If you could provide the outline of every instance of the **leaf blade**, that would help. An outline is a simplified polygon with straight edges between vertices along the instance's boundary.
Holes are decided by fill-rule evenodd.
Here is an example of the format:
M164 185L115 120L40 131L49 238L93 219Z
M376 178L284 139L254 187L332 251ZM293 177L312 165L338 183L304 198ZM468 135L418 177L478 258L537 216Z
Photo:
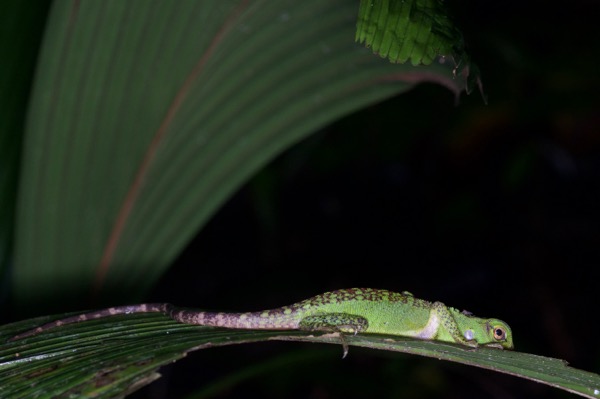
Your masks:
M23 397L41 392L52 392L55 396L65 392L92 393L101 397L112 397L119 392L127 392L155 379L159 367L182 358L190 351L218 346L274 340L341 344L337 334L320 334L298 331L234 330L180 324L161 314L128 314L66 325L20 341L7 342L8 338L51 319L65 317L65 315L32 319L0 327L0 341L4 342L0 350L0 393L7 397ZM590 398L595 398L600 387L600 375L572 368L562 360L524 353L486 348L473 349L447 343L390 336L360 335L344 337L349 345L405 353L465 364L528 379Z
M17 303L43 311L43 307L87 299L95 285L99 298L112 303L141 298L210 216L251 175L280 152L326 124L358 108L408 90L421 81L437 81L458 94L466 85L447 65L434 64L426 69L394 65L379 59L354 42L355 4L342 0L328 2L257 2L233 1L213 3L186 1L175 4L138 1L76 2L56 1L51 15L30 111L18 219L14 281Z

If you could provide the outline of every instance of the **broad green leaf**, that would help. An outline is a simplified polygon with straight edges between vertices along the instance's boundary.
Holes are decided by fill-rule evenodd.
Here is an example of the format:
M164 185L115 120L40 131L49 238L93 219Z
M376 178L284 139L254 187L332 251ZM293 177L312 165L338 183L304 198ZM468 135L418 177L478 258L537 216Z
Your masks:
M272 340L301 341L341 345L337 334L317 334L298 331L231 330L180 324L161 314L130 314L65 325L25 339L8 342L11 337L49 320L47 317L28 320L0 327L0 396L4 398L29 398L37 395L56 396L67 394L101 398L112 398L134 391L158 378L159 367L181 358L190 351L219 346ZM597 398L600 393L600 375L571 368L562 360L511 351L484 348L474 349L446 343L376 335L345 336L349 345L418 355L475 366L532 380L590 398Z
M20 157L26 108L35 62L48 4L44 1L32 3L17 0L4 0L0 14L0 49L2 49L2 60L0 64L0 276L4 275L5 269L10 259L13 236L13 228Z
M259 1L221 0L168 2L140 0L73 1L57 0L52 7L40 57L28 117L18 211L13 281L16 300L21 306L35 306L37 312L62 302L80 301L91 296L116 302L141 298L218 207L254 173L282 151L328 123L352 111L410 89L419 82L432 81L445 85L457 95L466 88L464 78L453 74L453 66L434 63L427 67L389 64L354 42L358 4L355 0Z

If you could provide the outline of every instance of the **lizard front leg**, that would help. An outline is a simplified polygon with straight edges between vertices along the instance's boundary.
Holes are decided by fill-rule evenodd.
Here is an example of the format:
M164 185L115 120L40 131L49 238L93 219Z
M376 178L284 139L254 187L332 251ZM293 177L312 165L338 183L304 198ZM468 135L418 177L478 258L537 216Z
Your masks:
M435 302L433 306L431 311L436 313L440 321L440 327L446 330L446 331L452 338L455 342L463 345L468 346L475 348L479 346L476 340L472 336L468 339L461 331L456 321L446 305L441 302ZM438 334L440 333L438 329Z

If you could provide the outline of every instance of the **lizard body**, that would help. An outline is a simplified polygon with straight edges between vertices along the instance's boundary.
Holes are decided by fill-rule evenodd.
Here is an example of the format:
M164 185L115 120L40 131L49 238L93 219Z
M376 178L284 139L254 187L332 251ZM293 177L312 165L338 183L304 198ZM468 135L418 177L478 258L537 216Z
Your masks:
M384 334L455 343L472 347L481 345L503 349L513 349L512 332L507 324L497 319L483 319L447 306L440 302L431 302L416 298L408 292L398 293L385 290L366 288L352 288L329 292L283 307L263 311L238 313L210 312L178 308L168 304L145 304L115 307L70 317L51 322L11 338L16 340L28 337L62 325L120 314L155 312L163 313L181 323L228 328L243 329L293 330L338 332L342 338L345 354L348 348L343 339L343 334L355 334L359 333Z

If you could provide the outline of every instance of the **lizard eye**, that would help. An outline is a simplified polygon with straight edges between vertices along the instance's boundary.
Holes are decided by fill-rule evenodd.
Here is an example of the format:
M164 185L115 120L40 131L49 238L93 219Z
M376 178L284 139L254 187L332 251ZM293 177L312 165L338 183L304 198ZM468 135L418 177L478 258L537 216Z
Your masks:
M496 326L493 329L494 335L494 339L499 340L505 340L506 338L506 333L505 331L502 327Z

